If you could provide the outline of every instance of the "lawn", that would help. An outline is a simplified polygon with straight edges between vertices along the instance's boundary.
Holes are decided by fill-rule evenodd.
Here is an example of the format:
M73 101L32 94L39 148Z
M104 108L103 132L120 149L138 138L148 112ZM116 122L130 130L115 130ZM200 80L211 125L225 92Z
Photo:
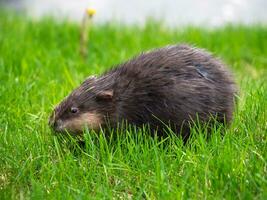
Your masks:
M57 22L49 17L39 20L31 20L26 17L3 12L0 15L0 199L134 199L267 199L267 27L262 25L243 26L239 25L229 25L214 29L187 27L167 28L158 23L150 22L143 27L114 24L95 25L90 34L89 55L86 61L79 56L79 25L65 21ZM213 128L211 139L206 139L202 129L193 128L191 141L184 145L180 138L172 134L164 140L152 137L132 129L113 134L117 137L107 137L102 133L85 132L84 139L86 145L82 146L72 138L54 136L46 123L53 107L57 103L88 76L94 74L100 74L115 65L122 62L143 51L175 43L187 43L207 49L223 60L233 72L240 91L238 97L233 121L222 137L221 130Z

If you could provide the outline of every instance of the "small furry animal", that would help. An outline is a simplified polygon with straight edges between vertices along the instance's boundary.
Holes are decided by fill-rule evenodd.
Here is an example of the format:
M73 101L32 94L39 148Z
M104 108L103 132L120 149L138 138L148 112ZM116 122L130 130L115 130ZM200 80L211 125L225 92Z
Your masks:
M88 78L55 108L50 118L49 123L52 128L57 132L62 132L67 131L74 134L82 133L85 127L97 131L101 128L115 128L124 121L135 126L140 127L148 123L152 134L156 131L158 135L165 135L166 124L184 138L188 138L190 134L190 122L197 119L204 123L215 117L218 123L229 123L232 118L234 103L234 95L236 91L236 87L231 74L225 66L220 61L204 50L184 45L175 45L153 50L139 55L124 63L117 66L109 71L98 77L92 76Z

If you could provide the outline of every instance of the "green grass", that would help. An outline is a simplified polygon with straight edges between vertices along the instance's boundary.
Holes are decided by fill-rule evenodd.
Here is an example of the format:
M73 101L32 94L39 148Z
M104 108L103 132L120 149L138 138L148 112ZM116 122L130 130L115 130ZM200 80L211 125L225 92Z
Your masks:
M267 39L267 27L259 25L251 26L231 25L211 30L192 27L169 29L162 26L158 23L148 23L144 28L119 26L115 24L95 26L90 34L89 57L85 62L79 57L79 25L67 22L56 22L50 18L36 21L4 12L0 17L0 199L116 199L257 199L267 199ZM240 92L233 122L222 138L219 130L214 129L211 139L206 140L197 128L193 130L193 138L184 146L181 139L172 135L163 141L129 129L113 139L107 139L103 133L96 134L86 132L85 137L85 147L80 147L75 140L56 137L51 132L47 124L47 120L53 106L89 75L98 74L144 50L176 43L189 43L207 49L225 61L234 73Z

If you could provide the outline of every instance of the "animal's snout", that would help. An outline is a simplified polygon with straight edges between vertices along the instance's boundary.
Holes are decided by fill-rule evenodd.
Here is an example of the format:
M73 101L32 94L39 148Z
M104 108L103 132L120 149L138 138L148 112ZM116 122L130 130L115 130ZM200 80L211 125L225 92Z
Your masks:
M51 116L49 118L48 125L53 128L55 124L55 116L54 111Z
M56 120L55 118L55 114L53 113L50 117L48 123L48 124L52 129L56 131L60 131L62 128L62 120Z
M49 120L49 125L53 130L57 131L61 131L62 129L62 120Z

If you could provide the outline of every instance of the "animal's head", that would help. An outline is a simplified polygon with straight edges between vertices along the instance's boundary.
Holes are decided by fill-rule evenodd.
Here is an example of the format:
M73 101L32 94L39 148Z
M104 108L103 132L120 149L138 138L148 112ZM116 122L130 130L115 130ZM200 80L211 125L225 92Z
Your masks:
M66 131L73 134L77 134L81 133L86 126L89 130L92 129L96 131L100 129L100 127L106 124L107 117L113 112L113 89L108 89L111 85L105 85L105 78L98 79L94 75L88 78L77 88L58 105L55 108L49 119L49 124L54 131L59 132L64 132Z

